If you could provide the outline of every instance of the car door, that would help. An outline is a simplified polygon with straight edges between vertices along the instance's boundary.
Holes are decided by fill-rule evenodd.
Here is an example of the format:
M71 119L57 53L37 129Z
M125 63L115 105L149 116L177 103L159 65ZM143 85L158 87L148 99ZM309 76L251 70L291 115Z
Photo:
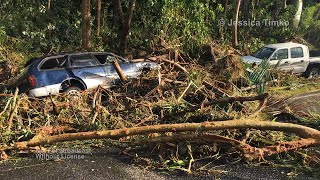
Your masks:
M36 75L39 87L45 87L46 95L59 93L60 87L62 82L70 77L70 75L66 69L67 65L67 56L63 55L56 55L58 56L53 56L43 59L40 63L38 67L39 71Z
M292 69L290 62L289 56L288 53L288 48L284 48L282 49L277 49L270 58L270 65L277 68L278 69L286 71L291 71Z
M293 69L293 73L297 74L301 74L301 73L305 72L308 65L308 61L307 56L304 55L303 48L301 47L292 47L294 48L290 48L290 54L291 60L290 58L292 69Z
M119 65L125 76L129 78L137 76L136 75L138 71L139 74L139 70L138 67L134 66L134 63L131 63L123 58L110 53L95 53L94 55L97 60L102 64L106 74L107 81L108 81L110 85L112 84L116 84L119 80L119 76L113 64L114 61L117 61Z
M75 76L79 78L86 84L87 88L88 89L95 88L99 86L100 85L102 85L107 81L106 74L102 65L94 58L88 53L89 54L70 55L69 58L69 66L71 70L74 75Z

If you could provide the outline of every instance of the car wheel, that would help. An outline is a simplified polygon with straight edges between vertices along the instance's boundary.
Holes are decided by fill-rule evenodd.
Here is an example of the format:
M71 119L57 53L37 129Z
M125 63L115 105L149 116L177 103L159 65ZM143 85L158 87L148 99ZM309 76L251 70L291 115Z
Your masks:
M81 90L81 88L75 86L71 86L67 88L64 92L68 93L69 94L78 94Z
M312 67L306 71L306 77L310 79L314 79L319 77L320 73L320 72L319 68L316 67Z

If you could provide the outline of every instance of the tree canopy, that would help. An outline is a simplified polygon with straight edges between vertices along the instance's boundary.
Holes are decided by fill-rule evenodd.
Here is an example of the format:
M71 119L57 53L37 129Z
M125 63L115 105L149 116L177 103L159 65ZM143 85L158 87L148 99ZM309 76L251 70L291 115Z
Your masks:
M102 50L116 52L124 55L143 50L149 54L166 49L178 49L193 56L199 55L199 47L214 42L218 42L222 44L232 43L233 36L237 37L235 48L243 50L253 51L265 43L280 42L296 37L303 37L316 47L320 46L320 39L316 37L320 25L319 18L320 8L319 4L311 0L288 0L284 1L258 0L253 1L241 0L236 1L220 0L132 0L128 1L116 0L111 1L99 0L33 0L29 1L17 0L1 1L0 12L0 42L6 37L12 37L24 41L27 45L28 50L43 53L82 50ZM233 25L236 13L238 17L237 26ZM92 30L85 35L83 33L88 30ZM240 10L236 9L238 3ZM302 12L298 11L302 6ZM92 38L86 39L86 35ZM87 25L85 29L82 24ZM82 10L87 7L87 11Z

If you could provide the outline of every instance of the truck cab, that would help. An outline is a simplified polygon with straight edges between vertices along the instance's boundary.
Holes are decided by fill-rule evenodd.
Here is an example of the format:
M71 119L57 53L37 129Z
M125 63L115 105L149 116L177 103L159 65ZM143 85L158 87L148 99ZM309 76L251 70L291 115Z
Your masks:
M290 42L286 43L270 44L263 47L251 55L242 57L243 61L246 63L256 64L260 64L263 59L268 60L271 66L276 66L278 69L295 74L302 75L312 78L319 76L320 68L320 57L316 58L310 58L309 49L306 45Z

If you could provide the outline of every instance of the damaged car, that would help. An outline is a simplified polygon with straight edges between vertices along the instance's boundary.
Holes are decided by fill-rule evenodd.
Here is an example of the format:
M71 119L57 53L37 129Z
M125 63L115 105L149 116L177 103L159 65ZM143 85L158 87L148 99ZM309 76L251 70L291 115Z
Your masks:
M5 88L13 90L18 87L20 92L24 92L33 97L42 97L64 92L71 93L83 90L96 88L100 86L108 88L113 86L120 82L117 70L113 64L116 61L119 65L124 75L128 78L136 78L146 69L154 69L160 67L158 63L146 60L139 62L130 61L124 58L108 52L86 52L84 53L75 53L51 55L32 59L27 62L23 71L18 77L12 80Z

